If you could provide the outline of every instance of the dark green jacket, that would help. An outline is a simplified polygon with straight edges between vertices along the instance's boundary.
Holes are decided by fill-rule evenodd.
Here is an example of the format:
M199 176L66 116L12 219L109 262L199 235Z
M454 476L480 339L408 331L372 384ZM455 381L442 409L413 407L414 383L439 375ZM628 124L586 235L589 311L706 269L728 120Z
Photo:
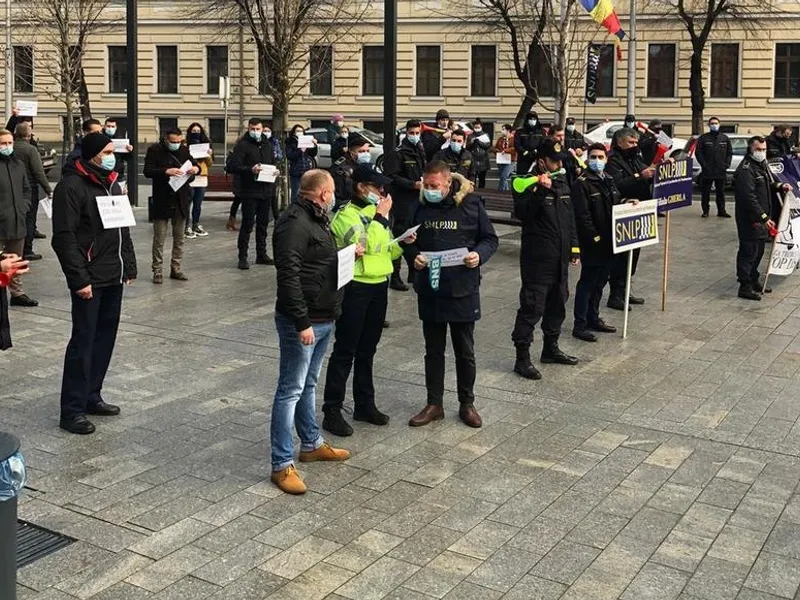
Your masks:
M26 238L26 216L30 202L31 188L24 163L20 160L13 156L7 157L0 155L0 240L16 240Z

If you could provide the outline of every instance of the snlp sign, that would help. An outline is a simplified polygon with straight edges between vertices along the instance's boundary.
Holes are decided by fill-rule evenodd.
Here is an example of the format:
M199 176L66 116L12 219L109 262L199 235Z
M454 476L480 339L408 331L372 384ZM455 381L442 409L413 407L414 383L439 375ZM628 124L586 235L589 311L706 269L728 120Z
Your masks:
M617 254L659 243L657 208L658 203L655 199L634 204L625 204L613 206L613 253Z

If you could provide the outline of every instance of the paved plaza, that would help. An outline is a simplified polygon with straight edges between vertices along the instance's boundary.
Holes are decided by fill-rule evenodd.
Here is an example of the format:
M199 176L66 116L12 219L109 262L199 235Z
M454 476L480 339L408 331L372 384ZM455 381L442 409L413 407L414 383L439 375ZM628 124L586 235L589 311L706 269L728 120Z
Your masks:
M573 340L569 316L561 346L583 359L577 367L544 365L542 382L529 382L514 376L510 333L517 305L519 232L502 226L499 251L483 271L483 317L475 331L478 369L477 402L485 427L475 431L458 422L453 362L449 359L445 420L417 430L406 423L424 404L423 341L413 293L390 292L389 321L376 361L377 404L393 418L386 428L356 423L352 438L331 440L354 452L347 463L300 465L310 490L303 498L284 495L269 482L268 422L277 375L278 350L273 318L275 280L273 267L236 270L235 235L224 231L227 203L207 203L203 209L210 237L188 241L184 268L190 282L149 283L151 229L141 208L134 234L141 280L126 291L119 341L103 396L122 407L121 418L96 418L97 433L81 438L58 429L58 402L63 353L70 327L66 289L48 240L37 247L45 256L25 282L27 292L42 302L36 310L11 309L14 349L1 355L0 427L21 437L31 476L20 506L20 518L78 539L70 546L19 570L19 600L269 600L396 600L584 600L593 599L770 600L800 598L800 396L800 276L775 283L775 291L760 303L737 300L733 273L736 239L733 220L700 219L698 206L675 212L668 311L660 312L661 246L644 249L635 288L648 302L631 313L629 340L606 334L596 345ZM621 328L621 312L603 311L607 321Z

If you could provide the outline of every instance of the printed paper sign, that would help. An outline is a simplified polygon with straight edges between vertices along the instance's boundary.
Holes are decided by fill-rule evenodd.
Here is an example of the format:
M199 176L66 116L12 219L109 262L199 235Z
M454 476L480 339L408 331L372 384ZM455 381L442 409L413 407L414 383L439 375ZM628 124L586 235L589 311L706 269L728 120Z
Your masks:
M341 289L351 281L354 279L354 273L356 254L356 244L352 244L338 251L338 278L337 289Z
M189 185L191 187L204 188L208 187L208 176L203 176L197 175L194 179Z
M103 225L105 229L110 229L135 226L136 224L131 205L127 196L102 196L96 198L98 208Z
M790 191L785 197L779 220L777 224L778 234L774 240L768 270L769 275L789 276L794 272L800 259L800 248L798 244L800 240L800 200Z
M511 158L511 154L503 152L496 154L496 164L499 165L512 164Z
M400 243L404 241L414 235L421 225L417 225L407 230L402 234L393 240L389 243Z
M191 144L189 147L190 154L193 158L197 159L208 158L210 155L210 143L200 143L198 144Z
M39 201L39 205L45 212L48 218L52 220L52 199L48 197L44 197Z
M314 147L314 137L311 135L302 135L298 137L298 149L308 149Z
M169 180L169 185L174 191L178 191L183 185L185 185L190 177L190 175L188 174L192 167L192 162L187 160L184 164L180 167L181 175L171 176Z
M469 254L469 250L465 247L442 251L422 252L423 255L429 263L434 257L441 257L441 266L444 267L463 266L465 257Z
M260 165L261 168L257 175L257 181L262 182L272 183L276 181L279 172L278 168L273 165L265 164Z
M475 139L483 143L490 143L491 140L490 140L489 136L485 133L482 134Z
M653 197L658 203L659 211L663 212L692 205L693 182L692 184L693 158L684 158L671 163L667 162L661 163L655 167Z
M29 101L21 100L16 100L16 107L18 111L18 116L31 117L37 116L38 110L38 101L36 100Z
M657 142L662 145L669 149L674 145L673 141L664 131L660 131L657 136Z
M649 200L633 204L614 205L612 214L613 242L613 253L617 254L631 250L659 243L657 209L657 200Z
M129 139L121 138L111 139L114 147L114 153L129 153L128 148L130 144Z

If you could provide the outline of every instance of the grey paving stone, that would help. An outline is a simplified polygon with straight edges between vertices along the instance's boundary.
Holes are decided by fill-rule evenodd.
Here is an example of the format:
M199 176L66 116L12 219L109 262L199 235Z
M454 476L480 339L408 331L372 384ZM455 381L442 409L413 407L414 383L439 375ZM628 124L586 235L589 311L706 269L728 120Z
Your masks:
M571 585L595 559L600 553L599 549L570 542L560 542L531 570L531 574L549 580Z
M468 577L468 582L502 592L507 592L537 563L541 556L526 551L511 547L507 545L498 550L495 554L486 561Z
M653 563L648 563L639 572L620 598L624 600L672 600L678 597L691 576L688 573Z
M34 590L40 591L76 576L92 564L113 558L114 554L108 551L81 541L66 547L58 552L49 555L20 569L17 574L17 582Z
M207 598L220 591L220 587L191 576L187 576L174 583L153 596L153 600L201 600Z
M454 530L430 525L423 528L404 541L388 553L390 557L423 567L461 538L461 534Z
M747 587L760 591L777 595L786 598L794 597L800 585L800 561L795 558L773 554L765 551L760 554L747 579L746 583Z
M346 544L353 540L363 533L376 526L386 520L390 515L362 507L355 511L349 513L330 521L315 531L315 535L341 544Z
M126 582L148 590L152 592L158 592L214 559L216 555L205 550L188 545L156 561L126 578Z
M191 518L187 518L156 533L147 538L143 539L130 547L130 550L157 560L186 545L213 530L214 526Z
M153 594L143 588L123 582L119 582L111 587L104 590L93 596L91 600L152 600ZM40 595L36 600L62 600L54 595L52 598L47 593L55 590L51 589L43 595Z
M255 538L274 524L272 522L250 515L246 514L209 533L193 542L195 546L220 554L223 554L249 539Z
M294 600L320 600L326 597L334 590L338 588L353 577L354 573L326 563L318 563L274 593L268 598Z
M123 552L103 561L93 564L75 576L59 583L57 587L61 590L81 599L90 598L122 581L132 574L150 565L153 561L143 556L127 552Z
M308 536L286 550L264 562L259 568L285 579L293 579L325 558L340 548L340 544L312 536Z
M717 477L704 489L697 501L722 508L735 509L749 489L748 484Z
M375 530L371 530L361 535L355 540L337 551L325 559L325 562L356 573L363 570L406 540L399 537Z
M732 514L731 510L721 508L696 502L692 506L681 519L675 530L683 531L694 535L713 539L722 529Z
M482 564L481 560L453 552L443 552L424 567L412 575L403 585L406 588L438 598L442 598L473 572L476 568Z
M231 584L209 597L213 600L263 600L288 583L288 580L282 578L271 573L256 569L251 571Z
M749 566L754 563L767 538L767 532L751 530L727 524L720 533L707 554L716 558ZM780 533L776 540L776 546L782 546Z
M710 557L706 557L701 563L697 570L685 588L687 593L711 600L735 599L745 581L749 568L742 565Z
M653 556L652 560L657 563L690 572L694 572L700 563L713 542L713 538L704 538L687 532L673 531L661 545Z
M698 497L703 490L700 488L671 483L666 483L660 488L648 502L648 506L658 509L683 515Z
M194 577L222 587L234 582L254 568L263 564L271 558L280 553L279 549L256 542L252 540L247 540L233 549L207 563L193 572Z
M324 517L314 513L302 511L286 519L279 522L254 538L257 542L284 549L288 548L319 529L329 520Z
M609 542L628 524L629 520L624 517L620 517L597 511L593 511L568 533L567 538L569 541L602 549L606 547Z
M393 590L401 585L418 571L420 567L390 557L384 556L365 570L336 590L338 595L355 600L377 600L386 596Z
M563 584L536 577L532 575L527 575L514 585L508 593L503 596L504 600L556 600L561 597L567 587Z
M489 558L494 552L505 544L519 532L518 528L486 520L480 523L449 547L451 551L482 560Z

